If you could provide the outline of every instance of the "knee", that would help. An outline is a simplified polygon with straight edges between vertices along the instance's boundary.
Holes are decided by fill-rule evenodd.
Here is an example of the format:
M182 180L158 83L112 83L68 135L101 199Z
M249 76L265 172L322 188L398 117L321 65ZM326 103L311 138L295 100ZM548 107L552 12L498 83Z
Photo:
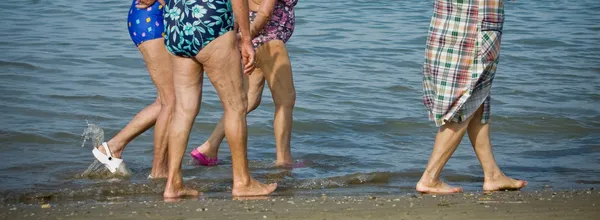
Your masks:
M278 108L284 108L289 109L287 108L292 108L295 106L296 98L296 94L295 90L291 90L281 97L274 100L277 109Z
M173 97L165 97L161 99L160 100L159 104L160 104L162 110L165 110L169 112L172 112L175 106L175 98Z
M157 97L156 99L152 104L153 106L162 107L161 102L163 101L159 98L161 97Z
M246 94L242 94L237 97L238 98L233 98L223 102L223 106L225 114L246 115L248 111L248 102Z
M199 107L197 102L177 102L172 108L171 106L173 113L182 116L186 118L195 118L199 111Z
M165 111L169 113L171 115L175 107L175 98L173 97L168 97L162 96L164 97L158 96L155 101L152 105L153 105L159 108L161 112Z

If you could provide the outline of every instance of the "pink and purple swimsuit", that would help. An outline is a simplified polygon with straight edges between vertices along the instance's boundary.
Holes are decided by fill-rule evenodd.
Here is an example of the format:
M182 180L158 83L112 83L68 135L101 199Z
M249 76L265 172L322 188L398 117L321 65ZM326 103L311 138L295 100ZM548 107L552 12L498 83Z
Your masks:
M263 28L257 35L253 40L253 45L255 49L262 45L272 40L280 40L285 43L289 40L293 33L295 25L295 18L294 7L297 3L297 0L278 0L276 3L272 13L271 18ZM250 21L253 22L258 12L250 11Z

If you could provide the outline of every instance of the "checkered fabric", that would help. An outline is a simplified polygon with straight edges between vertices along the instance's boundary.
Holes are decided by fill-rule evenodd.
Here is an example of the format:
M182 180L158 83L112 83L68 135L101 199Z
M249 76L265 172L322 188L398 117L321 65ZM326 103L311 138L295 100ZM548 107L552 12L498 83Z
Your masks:
M433 15L430 25L425 55L423 85L424 94L423 101L429 113L429 118L435 122L436 126L441 126L448 122L461 122L467 119L483 104L484 108L484 114L481 123L487 123L490 115L490 92L498 61L504 15L503 0L435 0Z

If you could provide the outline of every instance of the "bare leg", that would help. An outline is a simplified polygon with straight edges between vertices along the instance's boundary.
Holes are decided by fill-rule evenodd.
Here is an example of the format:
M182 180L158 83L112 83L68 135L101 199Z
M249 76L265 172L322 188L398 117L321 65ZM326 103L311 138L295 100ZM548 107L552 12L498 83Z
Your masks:
M231 31L226 34L221 36L206 47L197 55L197 59L203 64L210 79L218 94L223 106L224 111L223 122L226 136L231 150L233 174L233 185L232 196L254 196L267 195L273 192L276 188L277 184L263 184L252 178L248 167L247 154L247 130L246 123L247 101L246 93L244 91L240 53L235 42L235 33Z
M167 136L168 132L168 126L170 122L175 102L175 97L173 83L173 75L170 68L171 64L169 54L165 47L163 39L156 39L142 43L139 48L145 59L148 69L151 74L152 79L157 89L161 106L161 110L156 121L154 129L154 153L153 164L151 174L152 178L167 178L167 150L168 140Z
M195 118L198 113L202 89L203 72L201 65L191 58L184 58L171 55L171 57L174 85L176 97L176 102L174 111L170 125L168 129L168 176L164 194L164 198L176 198L186 196L194 196L198 195L198 191L184 187L181 169L182 159L189 139L189 135Z
M255 71L249 78L248 99L249 105L248 112L250 112L258 107L264 85L264 79L266 78L272 93L275 104L275 109L274 126L276 143L277 157L276 166L286 166L291 165L292 161L290 144L292 124L293 119L292 114L295 103L295 90L293 82L291 66L290 60L287 51L283 42L278 40L269 42L257 49L258 67ZM197 148L198 151L209 157L216 157L219 146L224 137L223 124L221 120L209 138L204 144Z
M248 113L256 109L260 104L265 80L259 64L258 66L250 76L244 76L244 81L247 88L248 94ZM225 134L223 120L221 119L211 134L207 141L197 148L198 151L202 153L206 156L212 158L217 157L219 148L221 143L225 137Z
M277 155L276 166L288 166L292 164L291 148L290 146L293 118L292 116L296 98L296 94L293 81L291 63L284 42L276 40L266 43L257 50L257 55L269 87L271 91L275 106L274 119L274 134L276 142L276 149Z
M508 189L519 189L526 186L528 182L513 179L505 176L498 166L496 161L493 155L490 137L489 124L482 124L481 119L483 115L483 104L474 115L468 126L468 135L477 156L480 162L484 172L484 182L483 189L486 191L492 191Z
M425 171L416 186L416 190L419 192L428 193L434 193L445 194L461 192L463 188L457 187L452 187L441 181L440 176L442 169L455 151L460 143L466 131L470 118L466 121L459 123L449 122L440 128L436 136L433 150Z
M122 152L128 143L141 134L156 124L155 130L154 147L155 145L153 165L151 175L155 178L162 178L166 177L167 168L166 159L166 151L167 145L166 140L166 126L170 117L174 103L174 93L172 83L172 74L170 70L170 61L162 39L154 39L142 43L138 48L143 56L149 73L157 89L157 98L155 102L145 108L136 115L125 128L120 131L115 137L108 141L109 148L114 156L121 159ZM99 150L104 153L104 148L99 147Z
M146 107L141 111L115 136L107 142L110 150L113 156L117 158L122 158L122 153L127 144L131 142L133 139L152 127L155 123L158 116L161 110L160 98L157 98L155 102L150 105ZM102 153L107 154L102 146L98 146L97 147Z

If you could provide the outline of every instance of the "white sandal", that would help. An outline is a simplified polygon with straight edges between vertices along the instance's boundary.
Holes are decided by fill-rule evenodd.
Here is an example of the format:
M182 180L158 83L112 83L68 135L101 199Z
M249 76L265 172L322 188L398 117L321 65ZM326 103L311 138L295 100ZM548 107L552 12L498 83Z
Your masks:
M112 156L109 148L106 142L103 142L102 145L105 149L106 155L96 148L94 148L92 152L96 159L108 168L110 172L114 174L123 161L122 159L118 158Z

